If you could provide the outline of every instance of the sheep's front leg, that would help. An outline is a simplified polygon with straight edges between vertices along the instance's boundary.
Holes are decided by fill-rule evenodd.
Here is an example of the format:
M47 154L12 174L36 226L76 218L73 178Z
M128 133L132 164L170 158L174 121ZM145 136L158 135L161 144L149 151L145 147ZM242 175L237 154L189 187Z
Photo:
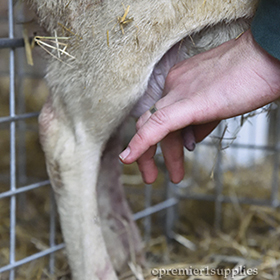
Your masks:
M46 158L48 172L56 197L61 224L69 262L72 271L73 279L78 280L116 280L117 278L108 255L101 231L101 224L98 212L96 189L96 184L99 166L101 149L101 145L93 143L93 139L89 139L81 123L73 126L63 112L62 108L54 108L51 97L43 107L39 120L40 126L40 135L41 141Z

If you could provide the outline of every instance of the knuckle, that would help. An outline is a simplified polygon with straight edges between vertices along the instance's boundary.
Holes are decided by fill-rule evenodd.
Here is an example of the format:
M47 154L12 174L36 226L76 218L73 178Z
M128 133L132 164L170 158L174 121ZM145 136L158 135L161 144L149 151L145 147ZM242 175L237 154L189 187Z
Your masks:
M166 126L167 123L169 119L167 115L164 111L165 110L159 110L155 112L150 118L150 120L154 125L159 126Z
M140 130L134 135L136 136L134 136L137 143L144 143L146 142L146 138L144 134L143 134L141 130Z
M166 85L170 87L172 86L172 85L176 79L177 77L178 79L177 69L173 66L170 70L167 76L165 81L165 85Z
M150 112L148 111L146 112L140 117L136 123L136 127L137 131L142 127L149 118L150 114Z
M136 129L137 131L142 127L143 123L143 119L140 117L136 123Z

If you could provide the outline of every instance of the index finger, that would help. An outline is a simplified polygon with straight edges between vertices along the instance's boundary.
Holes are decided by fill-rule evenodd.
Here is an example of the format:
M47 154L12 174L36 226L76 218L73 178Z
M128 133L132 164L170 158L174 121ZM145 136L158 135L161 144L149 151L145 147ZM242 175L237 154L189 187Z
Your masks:
M162 140L166 135L173 131L179 130L192 123L194 114L194 108L190 107L189 100L185 99L176 102L168 106L162 108L155 112L137 132L130 142L127 148L120 154L120 158L124 163L129 164L135 161L146 151L152 146L156 144Z

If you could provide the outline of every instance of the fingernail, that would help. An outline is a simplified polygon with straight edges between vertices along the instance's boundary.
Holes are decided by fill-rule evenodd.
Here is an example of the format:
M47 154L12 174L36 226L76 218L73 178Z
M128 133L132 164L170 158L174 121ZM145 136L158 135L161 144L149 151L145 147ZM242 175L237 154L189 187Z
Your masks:
M192 143L185 143L185 148L186 146L187 150L191 152L195 150L196 146L196 143L194 142L190 142Z
M121 160L125 160L125 159L130 153L130 149L128 146L119 156L119 157Z

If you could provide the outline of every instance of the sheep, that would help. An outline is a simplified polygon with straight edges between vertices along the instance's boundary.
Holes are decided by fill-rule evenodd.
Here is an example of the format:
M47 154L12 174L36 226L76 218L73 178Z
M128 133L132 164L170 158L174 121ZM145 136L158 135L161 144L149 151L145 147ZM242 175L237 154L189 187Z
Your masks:
M40 114L39 121L41 143L45 154L48 172L56 198L69 262L72 272L73 279L84 280L116 280L118 274L131 258L133 262L144 264L140 235L134 223L120 183L118 179L120 172L117 156L121 148L121 132L123 122L130 113L137 117L147 110L160 98L165 79L171 67L176 63L191 56L209 49L237 36L248 28L257 6L257 0L159 0L155 1L143 0L134 1L100 0L30 0L32 6L37 12L40 23L52 36L63 37L68 36L67 53L49 55L46 78L51 92Z

